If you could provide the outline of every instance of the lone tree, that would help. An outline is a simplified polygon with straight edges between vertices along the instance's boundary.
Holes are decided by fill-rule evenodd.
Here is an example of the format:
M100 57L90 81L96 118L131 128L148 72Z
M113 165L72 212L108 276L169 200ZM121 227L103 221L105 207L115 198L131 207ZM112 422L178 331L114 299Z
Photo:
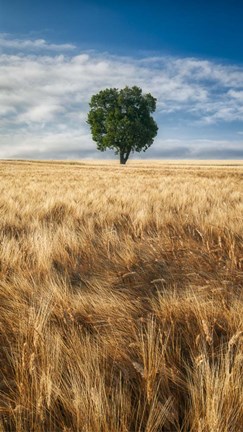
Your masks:
M130 87L126 87L120 90L113 88L103 90L92 96L90 103L90 109L87 122L90 126L93 140L97 143L97 149L104 152L107 148L115 150L115 154L120 154L120 163L124 165L127 161L131 152L138 151L136 152L146 151L151 145L157 133L158 128L156 123L151 115L156 109L156 99L150 94L142 94L142 90L136 86Z

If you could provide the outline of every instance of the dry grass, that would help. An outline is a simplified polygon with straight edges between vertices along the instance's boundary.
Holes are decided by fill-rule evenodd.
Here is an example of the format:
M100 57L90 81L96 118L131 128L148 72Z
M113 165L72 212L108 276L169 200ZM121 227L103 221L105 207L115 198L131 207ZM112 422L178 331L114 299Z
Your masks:
M0 431L34 432L235 432L243 430L243 186L243 164L204 166L131 162L127 167L120 167L114 163L37 163L5 161L0 163L0 276Z

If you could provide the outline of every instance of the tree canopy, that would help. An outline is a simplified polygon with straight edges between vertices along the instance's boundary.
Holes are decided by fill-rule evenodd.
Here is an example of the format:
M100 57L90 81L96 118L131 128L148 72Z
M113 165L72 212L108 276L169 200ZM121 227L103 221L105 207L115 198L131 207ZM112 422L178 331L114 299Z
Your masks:
M87 122L90 126L93 140L97 143L97 149L101 151L108 149L114 149L115 153L120 155L120 163L124 165L127 161L131 152L137 152L146 151L151 145L157 133L158 128L156 123L151 114L156 110L156 99L150 94L143 94L141 88L134 86L130 88L126 87L123 89L111 88L103 90L92 96L90 103L90 109Z

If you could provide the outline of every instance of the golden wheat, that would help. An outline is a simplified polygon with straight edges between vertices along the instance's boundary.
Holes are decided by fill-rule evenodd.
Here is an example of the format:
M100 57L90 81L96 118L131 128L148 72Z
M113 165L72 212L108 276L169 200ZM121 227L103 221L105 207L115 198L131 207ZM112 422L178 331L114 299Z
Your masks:
M231 166L223 162L198 164L188 163L131 162L123 168L112 162L103 163L2 161L0 165L0 386L0 431L33 432L235 432L243 430L243 166L235 161Z

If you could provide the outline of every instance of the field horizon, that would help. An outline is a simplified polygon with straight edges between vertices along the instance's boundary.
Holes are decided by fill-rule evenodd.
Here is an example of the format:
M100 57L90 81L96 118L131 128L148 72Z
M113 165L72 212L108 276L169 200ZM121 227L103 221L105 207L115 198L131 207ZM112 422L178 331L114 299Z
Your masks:
M0 417L0 432L240 432L243 428L243 196L243 161L131 160L124 167L116 160L49 161L11 160L0 161Z
M130 158L124 166L139 165L159 165L157 164L166 165L182 165L215 166L221 165L224 166L243 166L243 159L158 159L138 159ZM26 163L51 163L82 164L87 164L85 165L94 164L101 165L105 164L120 165L118 158L108 159L49 159L11 158L0 158L0 163L10 162L17 163L21 162Z

